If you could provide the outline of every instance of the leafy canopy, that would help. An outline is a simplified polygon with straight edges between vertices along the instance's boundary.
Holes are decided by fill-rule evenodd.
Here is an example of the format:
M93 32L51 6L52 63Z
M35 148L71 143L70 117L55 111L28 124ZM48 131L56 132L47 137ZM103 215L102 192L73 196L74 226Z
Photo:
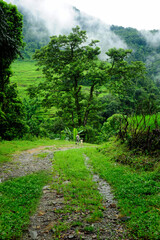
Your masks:
M9 79L11 75L10 65L17 57L20 53L20 49L25 44L23 43L22 28L23 24L22 19L22 15L18 11L16 7L11 4L7 4L6 2L0 0L0 59L0 125L1 133L0 137L4 138L9 140L15 137L22 136L22 132L24 131L24 121L23 123L24 114L22 105L21 101L18 96L15 85L10 83Z
M94 91L96 87L101 86L105 79L105 74L106 64L98 60L98 56L100 53L100 48L96 46L97 41L92 41L88 44L87 39L86 31L82 31L78 26L73 28L71 33L68 35L63 35L55 36L51 37L49 44L39 50L38 49L34 55L34 59L38 60L38 65L42 67L43 72L46 77L46 81L42 84L40 86L39 90L45 89L46 92L45 97L45 102L48 106L48 104L57 106L59 116L68 121L72 127L85 126L88 122L93 112L95 113L93 103L95 107L94 98ZM82 90L82 82L84 82L84 79L88 79L87 80L91 89L85 94Z

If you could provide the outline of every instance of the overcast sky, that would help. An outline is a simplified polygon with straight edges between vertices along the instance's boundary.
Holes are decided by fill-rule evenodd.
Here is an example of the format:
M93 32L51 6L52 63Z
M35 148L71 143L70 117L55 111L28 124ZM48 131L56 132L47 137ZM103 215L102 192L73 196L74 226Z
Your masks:
M156 29L160 29L160 0L64 0L67 2L73 5L79 9L87 13L97 17L104 21L106 23L110 25L116 25L126 27L131 27L139 29L137 30L142 30L144 29L149 30Z
M126 27L131 27L135 28L139 30L151 30L155 29L160 30L160 0L4 0L10 2L14 2L15 5L20 4L25 7L28 7L28 10L34 11L37 9L38 11L41 7L41 16L44 12L46 19L48 16L53 16L53 12L55 17L60 17L63 24L70 19L71 19L72 15L71 11L68 11L68 4L76 7L80 10L88 14L96 17L100 19L109 25L116 25Z

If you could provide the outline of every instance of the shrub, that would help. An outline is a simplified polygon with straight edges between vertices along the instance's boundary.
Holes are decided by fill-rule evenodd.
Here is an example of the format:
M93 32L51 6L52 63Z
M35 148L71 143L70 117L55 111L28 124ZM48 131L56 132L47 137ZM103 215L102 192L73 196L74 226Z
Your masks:
M138 149L144 152L152 153L156 151L157 152L160 148L160 129L159 125L160 119L160 115L142 115L140 116L133 116L131 117L123 116L123 121L121 122L119 134L120 139L127 142L131 150L132 149Z
M101 139L104 141L108 140L111 136L116 135L119 133L120 126L121 120L122 122L123 116L120 114L115 114L113 115L107 119L107 121L103 124L101 136Z

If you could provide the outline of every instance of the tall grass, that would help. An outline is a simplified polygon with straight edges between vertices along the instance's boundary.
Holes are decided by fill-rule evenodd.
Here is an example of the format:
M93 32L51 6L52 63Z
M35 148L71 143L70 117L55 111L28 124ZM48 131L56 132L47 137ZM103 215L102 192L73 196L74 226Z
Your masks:
M135 130L136 126L138 130L140 130L150 127L150 130L156 129L158 126L160 129L160 112L159 114L147 115L145 117L142 115L134 115L128 118L129 125L129 129L132 130L134 128Z
M157 115L142 115L138 116L134 115L129 117L124 115L120 123L120 129L118 134L120 138L124 141L127 141L128 145L129 145L130 149L137 149L151 154L156 153L160 150L160 114L155 114Z

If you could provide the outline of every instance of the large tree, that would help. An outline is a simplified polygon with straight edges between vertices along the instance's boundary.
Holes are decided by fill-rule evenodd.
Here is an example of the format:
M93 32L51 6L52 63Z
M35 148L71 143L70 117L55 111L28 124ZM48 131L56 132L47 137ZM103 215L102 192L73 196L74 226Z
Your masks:
M44 100L45 104L52 106L56 106L58 110L58 115L66 121L68 125L73 126L71 127L85 126L89 123L89 119L94 115L95 118L96 116L95 112L96 108L96 104L95 100L94 95L95 88L101 85L105 79L105 72L106 64L98 60L98 56L100 53L100 48L96 46L97 41L92 41L88 44L87 39L86 31L82 31L78 26L73 28L71 33L69 35L65 35L53 36L50 41L48 45L35 52L34 59L38 60L38 65L41 66L46 77L46 81L40 85L39 90L45 90L45 96ZM82 90L82 81L83 83L85 78L89 84L88 90Z
M2 91L7 83L8 83L10 74L9 68L11 63L15 60L20 53L20 48L24 46L22 33L23 21L22 15L20 14L15 6L11 4L7 4L6 2L0 0L0 52L0 71L1 87Z
M18 11L16 7L11 4L7 4L6 2L0 0L0 126L1 132L0 136L4 139L11 139L15 137L21 136L24 129L24 125L23 118L24 115L21 100L19 99L15 85L10 83L11 70L10 67L11 63L16 59L19 54L20 56L20 50L23 46L22 25L23 27L22 15Z
M140 104L149 97L151 85L151 83L148 78L147 80L146 72L146 68L144 63L140 61L134 61L129 62L127 61L127 57L131 54L132 50L129 50L112 48L108 50L107 54L110 58L110 62L111 64L109 69L108 70L108 86L115 95L117 95L121 102L121 112L124 112L125 114L129 114L135 110L138 114ZM142 111L145 107L146 106L143 106L143 107Z

